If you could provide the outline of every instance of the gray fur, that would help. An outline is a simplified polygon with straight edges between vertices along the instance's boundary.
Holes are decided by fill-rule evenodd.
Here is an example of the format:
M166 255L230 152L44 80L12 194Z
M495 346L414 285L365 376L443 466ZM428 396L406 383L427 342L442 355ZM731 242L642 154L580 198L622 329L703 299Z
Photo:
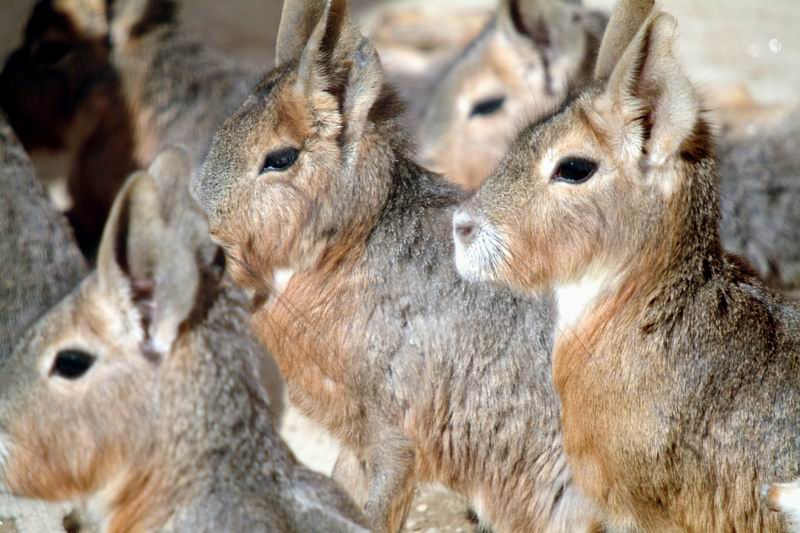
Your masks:
M399 150L396 167L371 169L376 179L390 183L392 189L376 213L379 221L371 230L363 264L351 276L368 280L365 291L352 295L352 304L371 318L363 331L356 332L357 366L346 369L347 379L359 385L364 418L357 430L361 448L355 452L369 462L377 459L372 469L387 468L384 479L372 479L372 496L384 486L410 475L419 467L405 464L396 457L410 451L404 446L384 454L389 435L402 435L411 447L422 445L405 434L402 419L431 416L430 427L423 428L425 445L440 448L447 477L417 480L442 482L476 502L476 493L496 479L500 485L488 498L504 503L488 519L500 531L513 530L521 513L539 528L568 531L578 529L589 509L572 487L561 444L558 401L550 379L551 318L547 302L541 300L529 303L504 291L466 283L459 278L452 263L452 241L449 225L453 207L462 196L441 179L411 164ZM210 181L233 179L232 156L236 148L215 144L202 177ZM296 336L321 335L312 323L300 314ZM325 405L312 406L311 417L324 417ZM563 510L563 503L576 501L578 510ZM346 207L348 213L365 207L357 203ZM531 489L523 494L515 492L520 485ZM428 461L434 458L418 456L413 461ZM277 305L295 306L294 301ZM395 497L390 490L383 498ZM313 359L313 354L296 355ZM324 304L336 308L331 300Z
M86 273L87 267L74 241L66 222L50 205L42 186L36 179L28 157L0 112L0 188L3 198L0 202L0 268L3 273L3 280L0 284L0 364L8 355L24 330L40 315L71 290Z
M209 239L199 237L206 224L187 201L187 194L169 190L169 173L166 181L156 179L157 212L146 202L150 175L134 175L117 201L103 239L98 270L41 319L25 335L0 376L0 478L13 491L29 497L49 498L57 495L90 503L100 498L101 526L129 530L177 532L365 532L363 515L334 482L301 466L275 430L271 402L262 377L263 350L250 333L243 294L223 279ZM182 310L158 299L159 292L181 290L160 274L185 248L192 249L195 262L184 265L183 277L197 269L200 281L194 309L187 315L171 348L165 353L148 353L146 322ZM98 360L79 381L68 381L40 368L49 368L53 354L64 349L90 350ZM46 454L32 472L19 457L23 451L42 450L41 443L46 443ZM143 280L132 254L138 250L154 250ZM35 479L48 475L63 482L59 492ZM141 499L136 512L121 512L125 498ZM89 467L105 457L116 458L110 470ZM167 225L156 233L148 233L158 219ZM72 383L86 387L77 396L70 388ZM152 286L137 298L136 286ZM60 435L56 443L47 438L50 431ZM185 187L185 177L172 186Z
M721 235L725 248L746 258L762 277L776 287L789 292L800 290L800 112L793 112L776 128L764 128L752 136L722 143L719 154L721 182L720 187L722 215L721 222Z
M168 145L181 145L187 148L194 167L198 167L204 159L214 132L224 119L240 106L258 79L257 73L243 69L219 52L209 48L193 36L188 36L175 26L169 26L145 35L137 45L137 55L132 55L119 51L113 54L113 61L124 86L133 86L141 82L142 88L133 104L152 117L146 126L147 132L158 140L155 150L138 163L143 166L148 165L159 151Z
M331 95L294 93L310 85L293 61L271 71L242 108L225 122L216 135L203 169L193 182L193 190L210 219L212 232L229 254L236 271L233 278L254 291L253 322L283 370L291 396L301 409L340 438L345 448L336 472L358 503L363 503L375 531L399 529L417 482L437 481L469 497L496 531L575 531L594 527L593 509L572 486L561 443L558 402L550 376L551 316L548 301L513 297L509 291L465 283L455 272L449 220L464 192L411 162L393 109L394 95L385 85L374 98L366 127L356 138L326 137L332 117L307 112L318 120L306 138L280 136L292 116L279 104L294 99L311 108L310 100ZM338 37L323 43L336 48L310 51L323 57L317 68L336 73L352 62L326 64L327 58L357 53L355 31L341 15L322 29ZM367 98L382 73L376 63L357 76L326 78L344 101L339 103L345 125L354 118L347 97ZM304 147L293 167L281 172L258 171L272 149L294 145ZM276 267L298 269L283 295L269 280ZM336 249L337 262L326 266L324 256ZM343 2L332 2L340 15Z
M786 531L784 517L770 509L761 492L762 484L795 480L800 472L800 309L768 290L743 261L723 251L719 231L720 209L719 178L711 127L701 111L701 100L673 53L677 22L659 10L640 18L634 40L617 39L621 17L611 18L609 58L617 58L610 76L598 80L548 120L530 126L519 135L502 165L462 207L454 219L458 268L465 276L508 286L527 294L555 289L560 327L554 332L553 379L561 401L563 438L576 485L599 506L613 524L632 524L646 531ZM586 178L564 182L557 162L576 157L576 153L589 153L596 166ZM637 2L649 9L649 0Z

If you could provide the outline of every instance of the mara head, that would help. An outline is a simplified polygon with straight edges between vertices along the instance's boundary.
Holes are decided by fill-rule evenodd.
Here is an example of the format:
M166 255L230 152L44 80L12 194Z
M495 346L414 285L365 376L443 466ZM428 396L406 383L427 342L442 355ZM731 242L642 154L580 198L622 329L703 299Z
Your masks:
M466 204L453 216L457 269L468 279L491 280L526 292L587 282L604 283L628 267L647 262L654 271L659 261L672 259L656 250L677 251L683 242L693 246L698 238L714 239L718 209L712 141L696 92L672 53L676 21L667 14L653 11L652 0L620 0L608 27L598 58L594 84L546 120L523 131L498 169Z
M159 407L159 372L174 355L208 297L209 285L220 277L215 261L218 250L208 239L202 215L191 206L188 191L189 159L180 151L164 151L147 173L133 174L117 198L102 239L97 270L26 332L0 372L0 483L17 495L49 500L73 500L92 495L120 477L140 472L151 456Z
M582 83L590 78L596 51L605 22L603 15L562 0L501 0L496 16L480 36L476 38L450 66L437 84L417 134L423 163L473 190L486 178L501 160L517 132L526 124L547 115L564 101L571 87Z
M215 136L209 153L192 190L208 216L212 236L226 248L232 274L239 284L258 290L263 288L260 281L278 269L301 270L315 263L337 242L365 229L373 210L367 206L384 198L388 182L374 171L392 156L391 142L377 142L385 137L400 138L391 132L397 112L393 93L385 88L381 65L374 47L349 20L346 0L285 0L278 37L276 65L239 110L222 125Z
M126 114L115 103L113 95L119 88L112 61L112 48L132 42L145 32L171 18L175 4L169 0L40 0L35 6L26 27L22 44L10 55L0 76L0 105L6 112L13 127L28 151L39 149L54 151L66 150L91 134L104 113Z

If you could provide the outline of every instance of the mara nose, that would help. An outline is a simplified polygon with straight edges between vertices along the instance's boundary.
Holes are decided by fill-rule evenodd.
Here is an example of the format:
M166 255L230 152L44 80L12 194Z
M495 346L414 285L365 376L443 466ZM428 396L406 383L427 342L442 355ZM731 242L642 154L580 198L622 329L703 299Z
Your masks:
M454 216L453 223L454 235L465 245L469 245L474 239L477 232L477 226L476 222L471 215L463 211L458 211Z

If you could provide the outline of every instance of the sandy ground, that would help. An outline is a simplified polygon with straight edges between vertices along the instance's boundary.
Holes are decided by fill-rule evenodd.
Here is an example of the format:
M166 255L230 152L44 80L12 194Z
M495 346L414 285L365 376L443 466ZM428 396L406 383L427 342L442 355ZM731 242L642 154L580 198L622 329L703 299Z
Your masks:
M759 103L789 107L800 103L800 7L795 0L665 0L660 3L679 20L678 53L688 67L690 75L700 87L710 90L720 86L743 86ZM183 17L189 32L199 35L212 45L223 49L250 64L268 66L272 61L275 35L279 18L281 0L188 0L184 2ZM411 531L475 531L475 526L466 517L466 506L461 499L438 487L426 487L421 489L414 503L406 530ZM320 428L315 426L290 407L280 430L301 461L319 471L330 474L339 446ZM0 494L0 533L37 533L57 530L62 510L33 503L20 503ZM0 56L4 57L16 44L33 0L2 0L0 22ZM437 4L477 7L492 5L488 0L436 0ZM586 0L586 5L608 9L614 4L613 0ZM354 4L363 10L376 2L355 0ZM435 0L405 0L404 3L426 4Z

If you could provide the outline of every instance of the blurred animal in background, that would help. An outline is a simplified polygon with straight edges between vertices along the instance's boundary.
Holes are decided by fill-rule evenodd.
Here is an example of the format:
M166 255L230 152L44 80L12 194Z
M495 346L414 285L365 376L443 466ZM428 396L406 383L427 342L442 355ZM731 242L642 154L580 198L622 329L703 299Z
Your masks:
M405 5L401 3L389 3L377 6L363 18L362 31L372 41L378 52L388 80L394 85L406 106L403 117L403 125L406 131L416 131L422 115L429 105L429 101L442 72L468 45L483 29L491 17L490 10L473 7L462 8L432 2L422 5Z
M39 499L80 501L104 531L218 531L343 532L366 531L362 514L334 482L299 465L275 431L271 396L281 392L264 388L264 372L276 372L274 366L266 367L262 348L250 337L242 293L224 281L224 254L209 240L205 221L188 196L189 160L182 151L169 150L158 157L148 172L133 174L115 201L100 247L97 270L29 329L0 373L0 481L15 494Z
M69 217L82 250L93 255L113 199L127 176L135 169L147 167L164 146L172 143L187 146L194 165L201 163L216 126L243 101L255 78L197 40L180 32L176 16L177 3L172 0L41 0L36 4L25 31L24 43L9 57L0 78L0 102L17 134L41 171L58 158L57 173L65 173Z
M463 282L453 268L450 218L464 191L414 163L407 150L405 133L398 126L397 97L386 82L375 48L350 22L345 0L288 0L284 6L277 47L277 67L268 73L245 104L220 127L200 173L195 176L193 191L209 217L210 233L226 248L234 280L253 292L252 323L280 365L294 404L333 433L344 445L334 475L365 508L374 531L399 531L418 483L438 482L468 497L484 522L497 531L594 531L598 523L594 510L574 488L562 451L558 400L553 389L550 362L550 309L547 301L516 298L507 291Z
M719 232L719 182L712 129L704 113L701 99L674 54L676 20L653 6L653 0L621 0L613 14L598 57L595 81L552 118L524 129L499 167L453 217L458 270L468 279L490 281L533 296L542 290L554 290L557 311L552 375L561 400L564 443L576 484L608 515L610 525L654 531L785 531L784 517L770 510L761 496L761 484L797 479L800 462L800 309L770 292L741 259L723 252ZM799 512L797 493L786 487L778 504L782 510Z
M720 193L722 200L721 237L725 248L746 258L764 280L791 297L800 298L800 111L795 111L782 121L759 129L742 138L723 139L719 152L721 182Z
M498 9L491 21L448 67L437 81L417 133L421 162L434 170L441 172L468 189L475 189L501 160L518 131L528 123L535 122L555 110L567 97L570 91L590 80L596 53L607 19L605 15L562 0L501 0Z
M0 286L0 364L6 358L25 329L40 315L73 289L87 272L87 266L73 239L72 233L63 217L52 206L41 183L36 178L28 157L0 111L0 190L3 198L0 202L0 269L4 273Z
M578 86L589 79L606 18L601 14L556 0L502 0L497 15L479 37L467 47L438 81L418 133L421 157L424 162L469 189L477 187L505 155L517 132L555 110L567 96L569 88ZM748 259L764 280L790 296L798 297L800 288L800 111L787 115L784 108L758 105L742 86L719 85L705 91L723 132L719 155L721 163L722 239L727 249ZM557 91L547 91L548 68L555 73ZM748 130L758 123L765 124L754 132Z

